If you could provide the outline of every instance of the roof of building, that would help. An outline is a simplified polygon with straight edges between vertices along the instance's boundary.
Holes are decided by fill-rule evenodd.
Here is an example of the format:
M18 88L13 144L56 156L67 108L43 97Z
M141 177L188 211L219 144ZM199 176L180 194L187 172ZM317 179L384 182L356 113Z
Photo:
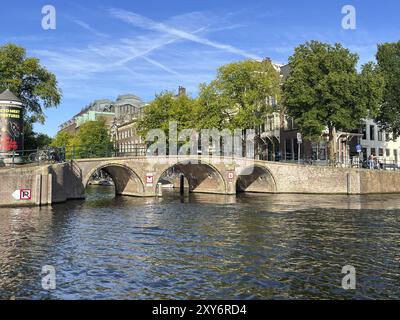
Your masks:
M2 93L0 95L0 100L11 101L17 102L21 102L21 100L17 97L16 97L14 93L13 93L8 89L7 89Z
M133 99L141 101L143 100L139 97L135 95L131 94L122 94L124 95L120 95L117 97L117 101L124 100Z
M73 118L64 123L59 126L64 127L68 125L72 121L85 114L91 111L99 113L103 113L108 114L114 113L116 107L120 107L126 105L131 105L137 108L142 108L145 104L141 98L133 94L123 94L118 96L116 101L114 102L108 99L99 99L92 102L88 105L83 108L79 113L73 116Z
M289 77L291 70L290 65L288 64L281 66L280 71L283 78L285 80Z
M108 99L99 99L92 102L94 103L91 104L111 104L114 102Z

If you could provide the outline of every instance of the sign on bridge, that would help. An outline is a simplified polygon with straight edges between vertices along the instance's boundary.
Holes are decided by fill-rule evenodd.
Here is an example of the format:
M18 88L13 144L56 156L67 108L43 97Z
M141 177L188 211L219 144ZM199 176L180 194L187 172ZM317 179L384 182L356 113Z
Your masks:
M32 199L32 190L30 189L18 189L20 190L16 190L12 193L12 197L16 200L23 200L28 201Z
M146 185L148 186L152 186L153 184L153 175L152 173L148 173L146 176Z

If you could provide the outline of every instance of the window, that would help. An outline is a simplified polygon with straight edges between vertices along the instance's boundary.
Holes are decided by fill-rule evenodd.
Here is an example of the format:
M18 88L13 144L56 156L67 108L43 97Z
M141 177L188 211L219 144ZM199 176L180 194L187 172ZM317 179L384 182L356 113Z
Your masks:
M395 149L393 151L394 155L394 159L397 163L398 159L398 153L397 149Z
M370 125L370 139L371 141L375 140L375 127L374 125Z
M269 125L269 129L271 132L274 128L274 119L273 117L269 117L268 120Z
M376 155L376 149L375 148L371 148L371 153L369 154L373 155Z
M299 140L295 139L293 141L294 152L292 153L294 153L293 156L294 160L298 160L299 154L298 156L299 148L298 141Z
M390 137L389 133L386 132L385 135L385 141L390 141Z
M361 128L361 132L363 135L362 139L365 140L367 139L367 127L365 123L363 123Z
M383 157L384 153L383 148L379 148L379 157Z
M274 107L276 106L276 98L271 96L270 96L266 98L266 101L267 105Z
M288 130L294 130L296 126L295 125L293 118L289 117L287 117L286 120L285 129Z
M285 149L286 153L285 154L286 156L286 160L291 160L293 159L292 148L292 140L290 139L286 139L285 142Z
M380 129L378 132L378 141L383 141L383 133Z
M390 157L391 155L390 149L386 149L386 157Z
M320 144L319 157L320 160L326 160L327 158L327 146L325 142L321 142Z

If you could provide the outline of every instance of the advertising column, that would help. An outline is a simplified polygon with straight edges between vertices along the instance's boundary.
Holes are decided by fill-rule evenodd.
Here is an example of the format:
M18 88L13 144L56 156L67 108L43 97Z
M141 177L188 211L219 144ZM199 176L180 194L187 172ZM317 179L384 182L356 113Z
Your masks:
M18 151L22 152L23 148L23 105L20 99L18 99L11 91L7 90L0 94L0 158L8 158Z

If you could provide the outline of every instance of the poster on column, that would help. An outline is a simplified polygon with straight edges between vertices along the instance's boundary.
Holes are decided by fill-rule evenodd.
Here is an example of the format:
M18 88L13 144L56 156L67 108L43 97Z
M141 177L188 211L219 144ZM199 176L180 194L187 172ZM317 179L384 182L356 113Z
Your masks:
M0 106L0 152L5 152L15 150L23 150L22 142L23 122L22 109L18 107L10 106Z

